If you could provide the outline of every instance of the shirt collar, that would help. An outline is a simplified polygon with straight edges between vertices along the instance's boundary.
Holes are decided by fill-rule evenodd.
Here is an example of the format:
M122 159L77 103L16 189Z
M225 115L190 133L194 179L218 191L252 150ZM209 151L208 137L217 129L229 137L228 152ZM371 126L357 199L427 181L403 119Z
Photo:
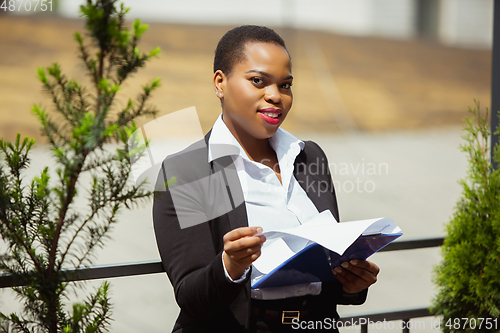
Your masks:
M246 159L249 159L245 152L239 143L234 137L222 119L222 112L214 123L208 143L208 163L225 156L240 156ZM304 142L300 140L282 128L278 128L277 132L269 139L270 143L277 155L278 160L281 161L283 158L288 159L293 163L296 157L304 147Z

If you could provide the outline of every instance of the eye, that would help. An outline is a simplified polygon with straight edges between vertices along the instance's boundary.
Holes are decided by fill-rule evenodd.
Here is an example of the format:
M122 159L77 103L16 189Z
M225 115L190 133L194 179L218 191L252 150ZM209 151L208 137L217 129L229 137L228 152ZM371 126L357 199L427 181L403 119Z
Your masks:
M259 77L252 77L251 80L254 84L258 85L263 84L263 80Z
M289 82L285 83L281 84L281 85L280 87L284 89L290 89L292 85L292 83Z

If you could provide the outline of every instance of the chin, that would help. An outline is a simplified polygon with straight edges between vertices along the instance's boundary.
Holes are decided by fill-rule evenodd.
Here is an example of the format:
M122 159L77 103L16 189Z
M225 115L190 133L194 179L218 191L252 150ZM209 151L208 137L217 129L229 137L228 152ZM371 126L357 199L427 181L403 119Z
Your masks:
M268 139L274 135L277 131L279 127L275 127L277 128L273 130L267 130L263 136L266 136L263 138Z

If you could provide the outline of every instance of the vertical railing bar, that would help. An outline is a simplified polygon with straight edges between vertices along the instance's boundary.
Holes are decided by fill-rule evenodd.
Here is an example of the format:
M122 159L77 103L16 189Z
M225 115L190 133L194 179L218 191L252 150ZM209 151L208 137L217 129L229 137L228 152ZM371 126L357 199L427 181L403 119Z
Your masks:
M403 320L403 328L402 333L409 333L410 331L409 327L409 323L411 318L407 319L403 319L402 322Z

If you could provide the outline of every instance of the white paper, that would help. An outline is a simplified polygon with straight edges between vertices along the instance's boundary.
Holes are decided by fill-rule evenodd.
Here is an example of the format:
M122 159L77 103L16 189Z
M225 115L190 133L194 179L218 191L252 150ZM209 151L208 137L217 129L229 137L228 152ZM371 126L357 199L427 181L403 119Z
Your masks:
M320 213L302 225L293 228L265 231L262 233L267 239L261 250L261 256L252 264L262 273L267 274L298 252L304 248L311 242L315 242L330 250L342 255L348 247L363 233L382 233L387 234L396 233L400 231L399 227L389 218L381 218L348 222L338 223L328 209Z
M261 256L253 264L261 273L267 274L280 264L284 262L290 258L295 254L286 243L282 238L277 238L273 239L266 240L261 249ZM271 260L261 260L263 252L273 254Z

